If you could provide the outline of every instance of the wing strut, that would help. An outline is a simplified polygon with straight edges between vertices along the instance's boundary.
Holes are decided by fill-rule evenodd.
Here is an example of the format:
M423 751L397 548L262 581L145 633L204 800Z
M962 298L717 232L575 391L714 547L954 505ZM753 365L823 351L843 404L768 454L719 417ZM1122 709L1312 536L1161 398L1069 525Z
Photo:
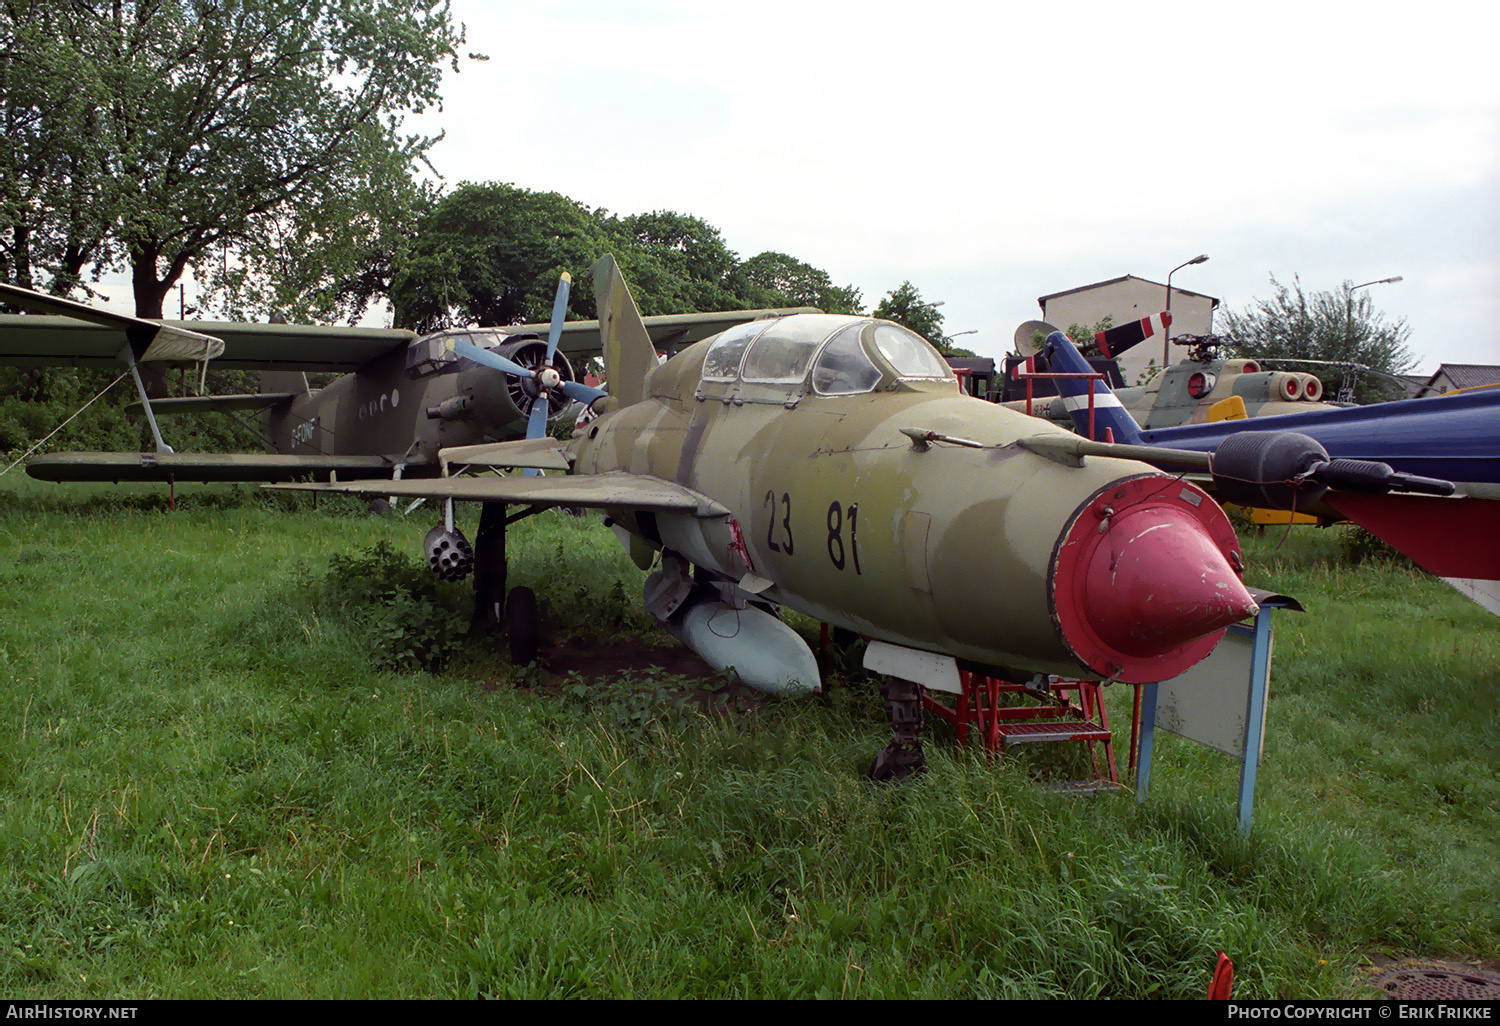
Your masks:
M159 453L174 453L173 449L164 441L155 418L151 403L139 372L131 344L126 344L122 349L119 358L127 364L131 376L136 386L148 422Z

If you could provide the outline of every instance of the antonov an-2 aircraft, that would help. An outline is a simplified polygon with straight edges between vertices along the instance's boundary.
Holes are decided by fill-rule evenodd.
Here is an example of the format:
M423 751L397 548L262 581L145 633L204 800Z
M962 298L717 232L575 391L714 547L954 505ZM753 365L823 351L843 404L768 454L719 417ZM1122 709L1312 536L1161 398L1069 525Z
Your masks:
M452 329L422 336L402 329L143 320L9 285L0 285L0 301L31 312L27 315L0 315L0 363L130 368L156 441L155 453L59 452L32 459L26 470L31 476L51 481L273 481L336 475L341 479L419 477L436 473L438 449L522 437L540 405L544 417L561 415L577 398L587 402L601 393L580 384L570 361L600 351L597 320L562 321L566 292L551 324ZM258 415L268 452L233 454L174 453L163 439L156 416L183 412L218 412ZM147 400L137 366L201 364L211 359L214 369L262 370L261 393ZM749 310L645 317L654 347L667 353L745 321L807 310ZM321 390L308 388L307 372L335 372L342 375ZM482 352L498 355L506 371L482 363Z

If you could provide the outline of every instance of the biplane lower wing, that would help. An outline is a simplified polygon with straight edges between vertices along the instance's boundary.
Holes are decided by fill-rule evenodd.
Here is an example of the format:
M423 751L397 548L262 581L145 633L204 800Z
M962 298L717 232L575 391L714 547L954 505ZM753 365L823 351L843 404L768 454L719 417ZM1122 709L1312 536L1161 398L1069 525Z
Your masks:
M295 392L277 392L273 393L230 394L154 399L151 403L152 410L156 415L177 414L194 414L216 412L258 412L282 402L288 401L302 394ZM143 412L142 403L133 403L126 407L127 413L136 414Z
M53 482L226 482L269 483L333 477L347 479L391 479L396 471L396 462L382 456L329 456L256 453L250 454L62 452L32 458L25 469L30 477ZM436 462L404 464L401 474L415 476L437 473Z

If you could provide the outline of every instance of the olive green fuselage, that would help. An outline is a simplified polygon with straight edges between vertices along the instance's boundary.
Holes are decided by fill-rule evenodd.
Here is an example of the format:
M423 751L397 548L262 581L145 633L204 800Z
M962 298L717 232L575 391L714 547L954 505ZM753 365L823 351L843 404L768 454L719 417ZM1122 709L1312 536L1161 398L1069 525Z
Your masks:
M517 408L499 373L467 362L460 370L424 375L408 369L405 350L398 350L378 359L356 373L340 376L326 387L303 394L269 411L263 426L276 451L294 455L358 455L381 456L413 466L435 465L439 449L515 437L525 432L526 414Z
M739 580L748 573L773 583L763 596L823 621L908 647L947 652L978 663L1060 673L1082 672L1061 638L1052 612L1051 581L1060 537L1092 496L1122 478L1156 472L1134 461L1092 458L1083 466L1065 466L1019 448L1016 439L1066 431L958 392L953 381L899 382L883 390L852 396L803 395L793 403L730 401L695 394L704 350L698 345L651 373L644 401L601 416L574 444L576 473L628 472L665 478L704 494L730 510L730 518L621 512L614 518L633 533L724 578ZM915 444L903 427L972 439L986 448Z

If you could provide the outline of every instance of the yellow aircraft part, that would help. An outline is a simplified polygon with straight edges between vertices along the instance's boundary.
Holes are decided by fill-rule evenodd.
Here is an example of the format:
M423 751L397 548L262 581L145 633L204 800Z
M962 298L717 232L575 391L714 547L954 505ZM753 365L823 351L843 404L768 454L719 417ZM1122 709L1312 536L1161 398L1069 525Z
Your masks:
M1208 410L1207 419L1210 423L1218 421L1248 419L1247 409L1243 398L1238 395L1234 395L1215 403Z
M1225 504L1226 511L1234 511L1246 516L1254 523L1258 525L1315 525L1320 522L1317 517L1306 514L1280 510L1274 510Z

